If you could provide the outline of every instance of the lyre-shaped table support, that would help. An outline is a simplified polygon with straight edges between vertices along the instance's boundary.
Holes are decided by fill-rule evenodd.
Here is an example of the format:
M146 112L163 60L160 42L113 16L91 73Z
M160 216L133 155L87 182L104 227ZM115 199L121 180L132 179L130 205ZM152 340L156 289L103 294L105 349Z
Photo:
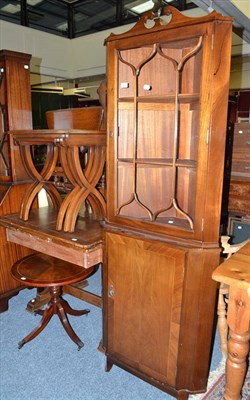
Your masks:
M34 200L43 187L49 196L54 207L58 213L56 229L66 232L74 232L75 226L79 211L83 203L86 201L90 207L92 215L96 219L103 219L106 212L106 203L103 194L99 191L97 187L103 173L105 161L105 156L106 134L104 131L61 130L34 130L30 131L13 131L9 133L13 136L14 142L18 145L24 167L31 178L33 182L23 199L20 213L21 220L27 221ZM59 165L71 189L63 200L53 180L53 176L56 174L55 170ZM46 145L47 151L46 160L40 172L36 168L32 155L32 146L39 145ZM83 147L86 151L84 165L80 162L80 152Z

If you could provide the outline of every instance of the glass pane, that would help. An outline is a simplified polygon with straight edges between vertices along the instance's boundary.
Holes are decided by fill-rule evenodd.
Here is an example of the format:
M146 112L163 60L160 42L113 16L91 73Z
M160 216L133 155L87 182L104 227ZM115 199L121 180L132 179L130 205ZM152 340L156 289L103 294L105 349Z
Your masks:
M155 223L173 224L192 230L195 216L196 174L198 153L199 111L202 47L202 37L163 45L158 43L145 47L118 51L119 84L118 93L118 121L117 154L118 158L117 185L117 215L132 218L137 218Z

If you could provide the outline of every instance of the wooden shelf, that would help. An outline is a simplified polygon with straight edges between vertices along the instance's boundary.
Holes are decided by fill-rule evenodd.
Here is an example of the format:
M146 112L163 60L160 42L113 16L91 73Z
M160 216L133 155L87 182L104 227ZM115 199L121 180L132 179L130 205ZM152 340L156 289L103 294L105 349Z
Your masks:
M137 158L136 160L123 158L119 158L116 160L120 163L131 164L135 163L139 166L142 166L147 165L153 167L161 167L168 166L172 167L173 165L173 159L149 159ZM177 159L174 165L177 167L197 168L196 167L197 163L193 160L181 160Z

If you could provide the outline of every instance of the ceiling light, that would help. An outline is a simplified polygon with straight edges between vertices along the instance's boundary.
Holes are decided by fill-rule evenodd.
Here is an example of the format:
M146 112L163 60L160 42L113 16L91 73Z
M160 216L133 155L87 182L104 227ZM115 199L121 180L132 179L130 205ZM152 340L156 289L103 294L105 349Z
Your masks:
M130 10L139 14L143 13L153 8L154 4L155 3L151 0L147 1L146 1L141 4L135 4L138 3L139 2L132 3L129 7ZM134 3L135 5L133 6Z
M68 28L68 24L67 22L63 22L61 23L56 25L56 29L60 31L66 31Z
M35 6L43 1L44 0L27 0L27 4L31 6Z
M15 14L20 12L21 8L20 4L15 4L17 5L12 4L8 4L1 8L1 10L7 13L11 14Z

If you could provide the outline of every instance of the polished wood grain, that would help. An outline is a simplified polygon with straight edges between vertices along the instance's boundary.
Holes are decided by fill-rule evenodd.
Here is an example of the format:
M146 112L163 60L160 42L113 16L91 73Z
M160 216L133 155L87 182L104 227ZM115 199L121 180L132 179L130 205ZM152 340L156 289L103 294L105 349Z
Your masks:
M6 235L6 230L4 226L0 226L0 247L1 251L0 258L0 312L6 311L8 308L8 304L9 298L16 294L20 289L22 285L12 278L10 271L14 262L19 259L32 252L32 251L27 248L8 241ZM19 211L21 204L21 199L29 187L29 184L0 184L0 218L11 213Z
M211 343L210 331L213 325L214 313L208 314L206 307L214 310L215 304L216 284L211 280L212 267L218 260L219 251L195 249L165 241L137 236L130 232L124 233L107 231L105 237L104 278L104 305L105 317L104 332L105 336L104 345L106 349L108 369L113 364L119 365L161 389L178 398L187 398L189 392L202 390L206 384L206 378L209 370L210 346L204 346L204 342ZM204 291L209 291L209 303L203 295ZM206 319L202 318L206 313Z
M88 269L83 268L73 263L70 263L58 258L52 257L43 253L37 253L32 255L29 255L16 262L13 266L11 272L14 278L22 282L25 286L34 287L41 287L60 286L70 284L84 280L90 276L94 271L94 266Z
M51 111L46 111L46 116L47 124L49 129L75 129L98 130L105 130L104 111L103 105L98 107L89 107L72 109L66 109Z
M247 364L247 360L249 352L250 326L250 241L249 241L227 260L220 265L214 272L212 276L214 280L229 285L229 291L227 321L230 331L228 343L228 356L226 364L226 385L224 395L225 400L236 400L240 399L240 395L246 372Z
M12 150L12 144L10 139L7 135L7 131L13 129L32 129L32 109L31 102L30 79L30 63L31 55L7 50L0 50L0 66L2 70L1 75L0 93L1 99L1 118L4 123L3 126L3 131L0 131L1 138L5 137L3 143L3 151L4 151L8 167L7 180L11 182L17 180L16 174L17 170L22 180L27 179L27 174L22 165L19 155ZM5 180L6 171L0 156L0 174L1 180Z
M57 211L52 207L42 207L31 211L29 220L25 221L21 220L18 213L4 216L0 220L0 224L7 229L7 239L15 243L24 245L34 251L40 251L46 254L60 258L66 261L71 262L85 268L88 268L102 261L102 252L103 248L102 239L102 229L99 222L94 220L91 216L78 218L74 233L68 233L56 230Z

